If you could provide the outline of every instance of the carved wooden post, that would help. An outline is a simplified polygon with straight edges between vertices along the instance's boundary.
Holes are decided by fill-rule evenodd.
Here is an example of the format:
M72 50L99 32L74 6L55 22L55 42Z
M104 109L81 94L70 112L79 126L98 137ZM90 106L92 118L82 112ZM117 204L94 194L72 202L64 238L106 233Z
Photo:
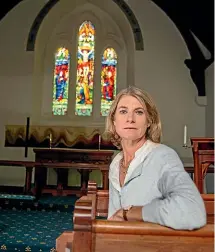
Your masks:
M199 170L200 169L199 164L198 148L198 142L195 142L194 140L193 145L193 149L191 150L193 150L194 166L194 181L196 185L199 189L202 194L202 189L200 189L201 187L200 183Z
M108 177L109 171L105 170L101 170L103 179L103 188L104 190L108 190L109 188L109 182Z
M31 185L32 173L33 167L31 166L26 166L26 171L25 184L24 193L26 194L30 194L31 190Z

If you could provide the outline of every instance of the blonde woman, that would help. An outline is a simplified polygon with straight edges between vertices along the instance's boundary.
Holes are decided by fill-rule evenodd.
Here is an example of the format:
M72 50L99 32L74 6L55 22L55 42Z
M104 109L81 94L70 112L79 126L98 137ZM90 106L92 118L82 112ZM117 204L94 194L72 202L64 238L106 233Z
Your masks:
M193 230L201 227L206 224L206 213L204 203L198 190L188 174L184 169L183 165L179 157L175 151L169 147L160 143L161 139L161 124L159 114L155 105L151 97L144 91L135 87L128 87L120 92L113 103L106 121L106 131L111 135L112 141L121 151L115 157L110 166L109 177L109 206L108 219L119 221L142 221L155 223L175 229Z

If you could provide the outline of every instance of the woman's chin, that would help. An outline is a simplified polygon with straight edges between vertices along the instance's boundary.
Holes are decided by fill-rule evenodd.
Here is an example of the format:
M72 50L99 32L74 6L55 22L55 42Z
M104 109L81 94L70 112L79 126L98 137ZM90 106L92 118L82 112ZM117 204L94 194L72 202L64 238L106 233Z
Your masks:
M124 141L139 141L144 137L136 136L132 136L128 134L124 136L121 136L121 139Z

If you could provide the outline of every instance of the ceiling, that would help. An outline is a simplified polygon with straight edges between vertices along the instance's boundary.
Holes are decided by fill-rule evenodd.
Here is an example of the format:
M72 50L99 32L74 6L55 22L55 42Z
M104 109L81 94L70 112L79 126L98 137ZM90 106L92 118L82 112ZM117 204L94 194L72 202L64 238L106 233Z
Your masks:
M205 95L204 87L200 80L199 71L204 70L213 62L214 58L214 1L212 0L170 0L151 0L163 10L166 14L175 24L179 30L185 41L187 45L188 49L190 53L190 59L185 59L185 64L190 70L192 78L197 87L200 96ZM5 1L4 6L2 5L0 9L0 20L2 20L9 11L19 3L25 0L15 0L11 1ZM193 34L194 34L209 52L211 56L209 59L205 59L205 57L199 47Z
M210 52L213 56L214 48L214 0L198 0L200 1L192 0L151 0L155 3L171 18L181 32L188 30L192 31L192 32L203 44Z

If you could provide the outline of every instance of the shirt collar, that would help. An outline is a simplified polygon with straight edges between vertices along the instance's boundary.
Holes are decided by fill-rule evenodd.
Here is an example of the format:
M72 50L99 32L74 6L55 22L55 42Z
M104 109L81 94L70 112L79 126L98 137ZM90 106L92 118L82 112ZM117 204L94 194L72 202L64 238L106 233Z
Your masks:
M142 163L147 156L158 144L151 141L152 140L148 140L135 152L135 156L134 158L131 162L129 166L128 172L126 175L124 183L125 184L130 178L135 169L137 168L140 163ZM122 150L121 152L116 155L112 162L110 166L109 174L109 178L111 181L114 187L119 191L121 191L121 189L119 181L119 163L122 158L123 154Z

